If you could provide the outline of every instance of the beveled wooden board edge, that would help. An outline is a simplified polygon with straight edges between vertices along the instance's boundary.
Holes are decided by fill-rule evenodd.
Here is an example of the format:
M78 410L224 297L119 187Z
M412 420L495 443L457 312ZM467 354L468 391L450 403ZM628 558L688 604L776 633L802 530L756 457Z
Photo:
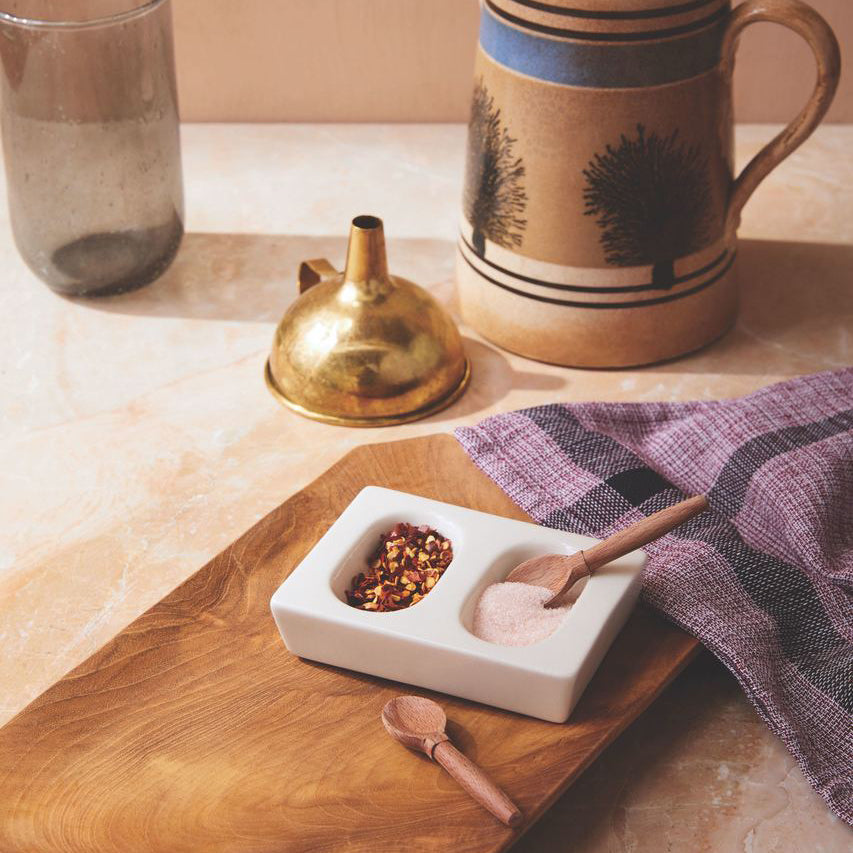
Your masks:
M126 627L100 649L32 701L0 730L0 749L4 738L23 716L48 704L60 702L75 695L75 681L101 668L122 636L133 632L153 612L189 588L205 573L212 571L218 561L250 539L257 529L275 521L275 516L281 516L330 489L354 495L366 483L360 477L353 478L351 469L358 470L352 461L361 459L368 469L387 466L389 454L401 454L401 460L410 456L414 447L426 447L431 454L453 455L454 480L457 470L462 481L478 477L496 499L501 496L502 508L488 510L495 514L521 519L529 518L484 474L474 465L453 437L445 434L364 446L353 449L323 474L258 521L253 527ZM583 761L577 764L574 770L545 789L535 806L525 808L525 823L518 829L483 833L492 837L479 849L483 853L499 853L514 844L523 834L592 762L654 699L699 650L698 641L672 626L664 636L672 646L672 653L663 678L655 678L655 689L647 692L621 718L618 726L613 725L588 748L583 750ZM288 555L289 568L280 575L279 582L296 566L325 531L319 528L299 551ZM627 631L638 620L643 623L653 620L658 631L664 622L641 606L626 627ZM437 497L433 491L420 489L416 481L399 488L429 497ZM432 693L415 687L399 685L399 693L413 692ZM476 708L477 704L447 696L447 701ZM393 683L359 675L359 679L388 685Z
M524 816L524 822L516 833L501 846L495 849L495 853L502 853L516 844L554 804L583 774L607 748L613 744L623 732L645 712L673 681L699 654L702 648L701 643L690 635L680 632L693 643L683 643L679 653L673 658L672 667L656 690L649 692L642 703L636 703L636 712L631 718L625 717L621 725L611 728L607 736L598 745L596 751L588 753L586 760L576 768L575 772L568 776L549 793L540 806L532 812L528 810ZM564 725L571 725L571 716L568 721ZM640 603L639 607L646 607Z
M87 673L119 636L132 629L167 600L204 573L227 552L238 547L250 539L254 531L275 516L283 513L290 504L298 501L305 493L317 488L326 480L335 481L340 471L347 471L349 461L363 455L371 456L375 448L396 445L402 450L403 446L431 442L438 439L447 441L446 447L461 448L453 437L447 434L435 434L390 442L376 442L359 446L351 449L322 473L260 518L245 532L174 587L110 638L98 649L51 684L0 727L0 735L20 717L29 711L40 706L48 693L64 682L71 681L79 675ZM280 576L282 583L326 531L319 531L312 544L294 559L289 569ZM466 459L481 477L486 477L465 455ZM518 510L527 521L533 519ZM412 488L412 494L424 494Z

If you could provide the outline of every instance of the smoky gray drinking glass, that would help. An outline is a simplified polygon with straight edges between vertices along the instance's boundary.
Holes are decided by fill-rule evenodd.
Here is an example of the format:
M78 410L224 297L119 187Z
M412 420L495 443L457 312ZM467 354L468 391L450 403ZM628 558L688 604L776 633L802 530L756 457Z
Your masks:
M136 288L155 280L173 261L183 234L183 193L170 0L0 0L0 58L2 62L2 133L11 221L16 245L29 267L55 291L67 295L108 295Z

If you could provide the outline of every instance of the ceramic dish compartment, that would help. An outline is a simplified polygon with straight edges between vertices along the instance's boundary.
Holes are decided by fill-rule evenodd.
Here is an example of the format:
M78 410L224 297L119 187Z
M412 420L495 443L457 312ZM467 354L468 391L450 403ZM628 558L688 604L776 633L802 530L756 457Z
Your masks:
M473 634L473 624L476 605L485 589L490 585L504 581L513 569L528 559L551 554L562 554L569 555L577 552L580 548L566 541L550 546L543 542L530 541L513 546L504 551L484 570L478 583L472 590L460 611L461 623ZM572 592L572 599L576 601L586 586L587 580L585 579L576 584Z
M427 525L449 539L454 550L454 559L445 571L443 576L428 595L414 606L418 606L428 600L456 563L455 552L457 542L464 542L465 533L454 520L445 512L425 509L421 514L406 516L390 511L368 524L349 551L339 563L333 572L330 581L331 589L338 599L352 609L347 603L346 590L350 587L354 576L366 570L369 558L373 555L381 535L391 530L395 524L401 522L416 526ZM391 616L405 610L391 612L373 613L374 616Z
M544 641L526 647L504 647L481 640L471 633L474 607L485 586L504 579L514 566L531 556L550 553L569 554L594 544L595 540L382 488L364 488L271 598L271 608L287 648L297 656L446 693L555 722L564 722L637 599L645 555L636 551L596 572L557 631ZM451 540L454 558L439 581L420 602L401 611L379 613L359 610L346 604L345 591L353 576L362 570L380 535L399 521L429 525Z

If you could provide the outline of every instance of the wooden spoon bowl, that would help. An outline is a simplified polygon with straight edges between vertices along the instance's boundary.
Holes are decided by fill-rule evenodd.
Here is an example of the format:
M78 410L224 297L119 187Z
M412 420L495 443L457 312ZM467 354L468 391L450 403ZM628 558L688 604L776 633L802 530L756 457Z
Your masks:
M661 537L686 521L710 508L706 496L700 495L685 500L651 515L619 531L593 547L569 556L563 555L547 555L530 559L513 569L506 578L506 582L523 583L547 588L552 594L544 606L552 606L578 581L616 559Z
M508 826L516 827L524 817L518 808L509 798L485 773L482 769L468 759L454 747L445 733L446 715L440 706L432 700L416 696L401 696L391 700L383 707L382 722L389 734L408 748L423 752L438 763L465 789L468 794Z
M419 696L399 696L387 702L382 711L382 721L385 728L391 736L411 749L423 752L432 759L436 744L449 739L445 733L446 723L446 716L442 708L434 701Z

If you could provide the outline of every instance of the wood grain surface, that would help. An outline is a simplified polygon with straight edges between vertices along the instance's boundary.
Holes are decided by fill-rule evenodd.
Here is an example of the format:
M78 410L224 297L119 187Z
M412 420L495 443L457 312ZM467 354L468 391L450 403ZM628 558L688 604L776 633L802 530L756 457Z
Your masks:
M281 642L268 609L269 596L364 485L383 485L515 518L525 517L468 459L452 437L444 435L358 448L271 514L0 729L0 849L5 853L277 853L284 851L499 851L509 846L624 727L637 717L698 650L696 641L639 607L617 640L567 725L550 724L433 693L448 715L448 735L524 810L526 825L514 831L492 819L433 762L399 747L383 730L379 713L387 700L410 688L291 657Z

